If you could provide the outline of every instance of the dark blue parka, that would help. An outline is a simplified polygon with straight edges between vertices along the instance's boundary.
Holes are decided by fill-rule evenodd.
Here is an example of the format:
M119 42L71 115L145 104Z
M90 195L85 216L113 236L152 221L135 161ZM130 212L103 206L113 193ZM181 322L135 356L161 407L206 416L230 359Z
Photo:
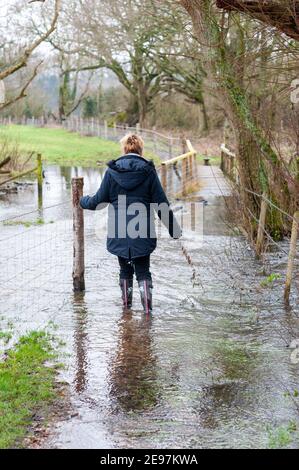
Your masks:
M166 225L171 237L178 238L181 236L181 230L169 206L168 200L162 187L153 162L147 160L136 154L128 154L108 163L108 168L98 191L93 197L85 196L81 198L80 204L83 209L95 210L101 204L110 203L110 207L108 219L108 231L107 248L110 253L123 257L127 259L132 259L148 255L156 248L157 240L155 234L149 230L153 227L154 209L150 203L167 204L168 216L166 220L159 210L158 215ZM144 208L146 209L143 213L147 228L145 236L138 236L133 238L128 234L126 230L120 234L118 223L120 211L125 213L126 229L131 220L136 217L136 213L134 209L134 203L142 203ZM122 203L118 196L125 196L125 200L124 207L121 207ZM115 228L112 235L110 229L113 225ZM131 208L128 215L127 209L130 205Z

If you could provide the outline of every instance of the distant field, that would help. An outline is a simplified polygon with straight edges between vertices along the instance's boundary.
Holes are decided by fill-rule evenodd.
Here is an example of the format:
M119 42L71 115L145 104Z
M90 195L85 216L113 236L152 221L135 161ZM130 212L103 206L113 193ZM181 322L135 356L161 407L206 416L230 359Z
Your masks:
M38 128L27 126L10 125L12 126L0 126L0 140L8 138L12 143L17 142L21 150L25 152L35 151L41 153L44 160L50 163L62 165L72 165L91 166L95 165L98 160L105 161L119 157L121 153L119 144L95 137L87 137L61 129L45 128ZM153 158L153 155L144 155L149 158Z

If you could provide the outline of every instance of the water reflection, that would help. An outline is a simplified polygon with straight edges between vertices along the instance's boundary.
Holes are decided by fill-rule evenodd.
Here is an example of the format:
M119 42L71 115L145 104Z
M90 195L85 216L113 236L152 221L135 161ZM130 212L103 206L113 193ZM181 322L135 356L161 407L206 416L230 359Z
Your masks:
M70 200L71 182L72 177L79 176L84 176L84 192L89 193L96 192L101 182L105 168L100 168L67 167L55 165L49 165L43 164L43 193L39 192L36 181L29 179L23 179L21 183L12 186L9 192L0 192L1 214L1 219L32 211L36 211L35 218L39 218L39 211L43 208L58 204ZM61 210L58 208L52 211L51 215L51 219L56 220L56 217L61 217ZM42 214L41 218L46 216L49 212Z
M72 176L72 172L74 171L72 167L60 167L61 179L61 183L67 187L70 187L71 180Z
M82 393L86 390L87 382L88 354L87 355L88 341L88 312L84 297L85 293L74 293L73 298L74 318L75 322L74 335L74 349L76 358L75 365L74 387L77 393Z
M118 334L119 338L116 352L109 368L110 378L110 397L117 408L119 407L125 411L140 411L152 408L158 401L159 390L157 380L157 370L156 357L153 349L151 331L151 327L152 319L144 317L140 319L134 317L133 313L124 313L119 323L119 327Z
M69 205L54 206L70 199L70 182L76 168L46 167L43 200L44 208L40 215L46 222L39 227L2 226L2 230L14 235L22 231L22 242L18 245L12 240L8 255L25 250L24 258L16 259L5 267L2 278L7 283L9 269L14 274L21 270L24 292L16 282L23 304L15 296L7 317L16 324L22 319L25 328L37 328L57 314L56 299L52 307L52 282L57 283L57 271L62 281L62 290L54 296L63 303L66 295L73 303L66 306L64 317L58 319L59 329L73 347L69 349L67 379L71 370L72 392L80 416L64 422L57 433L58 447L86 447L107 445L106 433L113 445L122 448L140 448L193 446L220 447L256 447L267 441L265 425L280 426L297 417L294 390L298 390L298 366L291 363L289 346L291 339L299 337L298 303L294 291L294 307L292 312L285 312L282 299L285 260L278 255L269 256L269 272L281 273L281 278L272 286L261 290L262 264L257 261L240 238L229 237L225 199L217 197L209 198L205 211L205 239L203 245L191 237L185 241L201 284L190 282L190 267L184 260L177 244L162 240L153 258L155 277L155 302L157 306L152 323L134 313L121 316L119 301L114 302L117 286L109 280L116 274L102 242L94 235L94 230L86 230L88 293L71 295L71 209ZM37 209L37 188L35 182L1 198L2 218ZM91 193L97 189L101 179L99 169L78 169L78 174L85 177L84 191ZM24 283L35 275L26 268L44 260L42 269L49 268L49 283L46 275L37 281L40 290ZM32 230L36 230L38 244L50 237L53 250L48 257L43 245L31 254ZM28 320L27 311L35 307L39 313L32 322ZM103 290L99 293L99 279L105 280ZM194 225L194 209L191 204L191 224ZM179 187L178 179L174 172L173 183ZM94 216L86 214L86 220L94 221ZM40 308L42 298L47 308ZM170 287L170 273L174 274Z

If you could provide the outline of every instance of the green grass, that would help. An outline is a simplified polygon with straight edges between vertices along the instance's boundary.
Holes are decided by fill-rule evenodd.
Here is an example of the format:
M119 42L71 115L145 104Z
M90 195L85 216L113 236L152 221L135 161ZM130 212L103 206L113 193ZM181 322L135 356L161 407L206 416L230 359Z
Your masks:
M45 224L44 220L40 218L36 219L38 220L32 221L21 220L13 221L15 220L9 221L11 220L5 221L4 220L3 225L6 226L16 226L21 225L27 228L34 226L38 226L43 225ZM53 221L48 222L51 223L53 223Z
M252 367L252 363L254 358L250 356L247 350L246 345L237 343L236 341L229 339L224 339L217 342L217 345L215 347L215 353L217 354L219 362L222 366L222 368L226 378L233 380L243 377L250 371Z
M9 351L4 361L0 363L0 448L22 447L22 440L29 432L29 428L33 421L33 415L36 413L43 415L54 401L55 395L55 368L46 365L46 361L53 360L54 356L52 345L52 339L46 332L33 332L22 337L14 348Z
M287 425L280 426L275 429L268 429L268 436L269 441L268 446L271 449L280 449L287 448L298 436L297 429L297 425L294 421L290 421Z
M259 283L263 287L268 287L273 285L275 281L281 279L281 274L277 273L272 273Z
M22 126L12 125L10 126L0 127L0 140L7 138L11 141L18 143L20 150L26 152L35 151L42 154L43 159L52 164L56 164L64 166L74 165L87 166L95 166L97 161L101 161L105 162L117 158L121 155L120 144L95 137L91 137L81 136L77 133L69 132L63 129L49 128L38 128L27 126ZM145 154L145 158L154 158L153 155Z

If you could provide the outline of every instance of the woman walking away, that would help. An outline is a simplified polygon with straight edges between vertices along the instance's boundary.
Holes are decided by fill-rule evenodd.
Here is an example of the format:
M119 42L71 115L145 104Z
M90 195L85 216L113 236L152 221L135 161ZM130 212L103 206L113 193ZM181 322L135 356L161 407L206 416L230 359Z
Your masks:
M142 303L145 313L149 313L152 309L152 277L150 271L150 255L156 247L157 241L154 226L154 217L155 211L167 228L171 237L176 239L181 236L181 230L170 208L169 203L161 184L152 161L148 161L142 157L144 146L143 140L138 135L130 134L121 139L123 156L115 160L110 161L99 189L93 197L85 196L81 198L80 203L83 209L96 210L102 204L109 205L107 249L111 253L118 256L120 271L120 284L124 309L130 309L132 305L133 287L133 276L135 272L139 287Z

